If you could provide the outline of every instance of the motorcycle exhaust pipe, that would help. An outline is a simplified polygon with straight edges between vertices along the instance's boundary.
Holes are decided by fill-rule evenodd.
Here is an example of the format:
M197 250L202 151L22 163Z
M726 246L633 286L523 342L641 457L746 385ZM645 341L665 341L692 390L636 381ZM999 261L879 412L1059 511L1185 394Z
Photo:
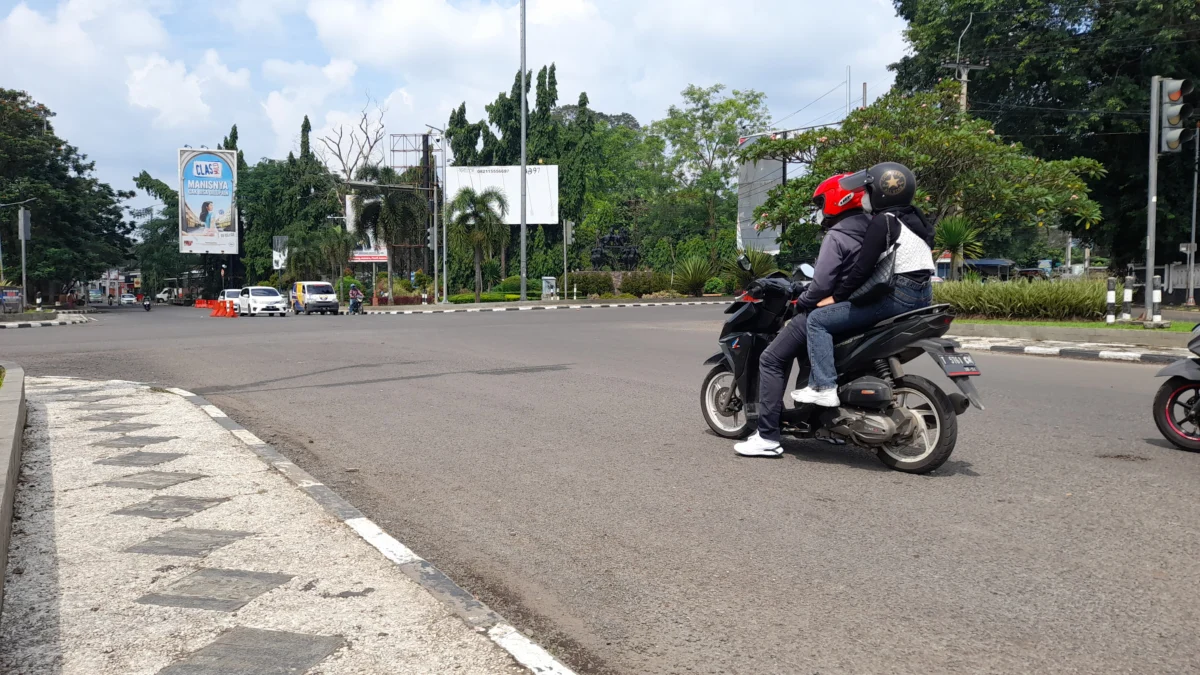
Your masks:
M947 395L955 411L956 415L963 415L971 405L968 397L960 393L955 392Z

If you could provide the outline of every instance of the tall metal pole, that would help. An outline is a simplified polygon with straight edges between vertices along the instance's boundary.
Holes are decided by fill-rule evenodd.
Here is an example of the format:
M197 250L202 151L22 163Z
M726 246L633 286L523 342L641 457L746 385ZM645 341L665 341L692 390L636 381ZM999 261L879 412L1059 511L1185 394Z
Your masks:
M521 248L520 257L521 292L519 297L523 301L527 300L527 257L526 253L527 235L526 191L527 187L527 156L526 152L527 130L526 56L526 0L521 0L520 12L521 56L520 84L521 100L521 167L520 244Z
M1161 78L1157 75L1152 77L1150 95L1149 171L1148 188L1147 227L1145 285L1145 321L1153 321L1153 288L1157 192L1157 166L1159 147L1161 95L1160 96Z
M443 289L441 304L448 304L448 225L445 210L446 195L442 194L442 202L436 206L441 209L442 215L442 291ZM441 144L441 149L443 173L443 179L447 178L448 169L446 159L446 148L447 142L443 134L443 140Z
M1193 199L1191 237L1191 245L1188 255L1188 289L1186 305L1195 306L1193 291L1194 285L1194 274L1196 239L1197 209L1198 183L1200 179L1200 122L1198 122L1194 142L1195 149L1194 154L1193 179Z

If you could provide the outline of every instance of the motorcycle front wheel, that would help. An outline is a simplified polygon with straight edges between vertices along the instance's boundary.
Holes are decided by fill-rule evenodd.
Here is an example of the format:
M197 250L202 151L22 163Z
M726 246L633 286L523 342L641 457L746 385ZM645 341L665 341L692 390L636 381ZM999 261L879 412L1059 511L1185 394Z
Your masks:
M948 460L956 445L957 431L957 416L951 403L941 388L929 380L918 376L907 375L895 382L894 399L897 406L905 408L919 417L924 424L924 430L906 443L896 443L879 447L876 451L878 458L890 468L907 473L922 474L934 471Z
M1160 432L1170 442L1181 449L1194 452L1200 452L1200 408L1197 404L1200 397L1200 383L1183 377L1172 377L1159 388L1153 403L1153 418Z
M746 416L741 402L734 375L724 363L714 367L704 379L701 392L701 403L704 419L714 433L725 438L744 438L752 431L752 425ZM732 389L731 405L729 409L723 408L720 403Z

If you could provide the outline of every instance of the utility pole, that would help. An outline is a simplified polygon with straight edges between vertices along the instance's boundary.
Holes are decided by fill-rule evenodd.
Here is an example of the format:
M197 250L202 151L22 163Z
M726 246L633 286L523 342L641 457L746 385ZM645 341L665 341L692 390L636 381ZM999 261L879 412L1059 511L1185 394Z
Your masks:
M520 9L521 33L521 68L520 73L521 111L521 174L520 239L521 250L520 255L520 268L521 284L520 301L527 301L527 214L526 210L527 190L527 116L526 63L526 0L521 0Z
M1188 255L1188 289L1186 306L1195 306L1193 289L1194 285L1194 274L1196 239L1198 181L1200 181L1200 121L1198 120L1194 138L1193 193L1193 201L1190 245Z
M864 110L867 106L867 93L868 87L867 82L862 82L862 107Z
M26 241L31 237L31 216L28 209L21 207L18 211L18 235L21 242L22 284L21 298L23 311L28 299L27 288L26 263Z
M956 57L954 63L943 63L941 67L955 69L957 73L957 79L961 82L960 105L960 112L966 113L967 109L967 100L968 78L969 72L973 70L982 70L988 66L987 60L981 65L973 65L968 61L964 62L961 56L961 44L963 38L973 22L973 11L969 17L968 23L961 34L958 40L956 52Z

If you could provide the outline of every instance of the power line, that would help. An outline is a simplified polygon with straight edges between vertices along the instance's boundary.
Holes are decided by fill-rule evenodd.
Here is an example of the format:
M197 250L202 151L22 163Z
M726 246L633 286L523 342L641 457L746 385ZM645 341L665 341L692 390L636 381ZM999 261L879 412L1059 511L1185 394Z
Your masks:
M772 128L783 121L792 117L815 104L843 86L848 86L847 81L842 81L816 99L790 114L771 123Z

